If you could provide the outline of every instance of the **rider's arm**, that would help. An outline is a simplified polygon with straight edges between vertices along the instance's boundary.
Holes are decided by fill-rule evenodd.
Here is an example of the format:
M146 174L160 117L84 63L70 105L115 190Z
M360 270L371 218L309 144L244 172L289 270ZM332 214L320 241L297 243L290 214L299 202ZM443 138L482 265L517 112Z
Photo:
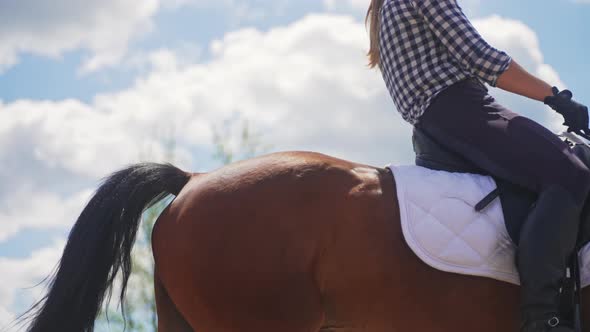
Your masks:
M411 3L428 27L447 50L448 54L459 64L473 75L492 86L496 86L498 77L508 68L512 60L509 55L489 45L481 36L466 17L456 0L411 0Z
M544 101L545 97L553 95L552 90L552 86L528 72L513 60L512 63L504 73L500 75L497 81L497 87L501 88L501 89L540 101Z
M413 5L432 31L446 48L449 54L466 69L479 78L492 86L496 86L502 89L537 100L543 101L545 97L552 95L551 86L538 78L529 73L507 54L492 47L485 41L473 26L463 12L456 0L412 0Z

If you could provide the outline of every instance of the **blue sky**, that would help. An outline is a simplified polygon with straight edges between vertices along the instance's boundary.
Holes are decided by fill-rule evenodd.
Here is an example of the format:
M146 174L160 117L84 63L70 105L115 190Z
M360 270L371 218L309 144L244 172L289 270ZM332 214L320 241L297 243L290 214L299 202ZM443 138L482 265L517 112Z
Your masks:
M0 184L0 274L10 276L0 287L0 327L29 304L36 293L17 290L37 283L55 263L68 230L101 177L129 163L145 160L166 161L166 139L176 139L175 163L188 170L207 171L220 165L213 157L212 128L229 121L231 129L239 129L234 119L247 119L274 150L313 150L372 165L411 163L410 127L398 116L378 72L364 68L368 39L362 22L369 0L247 0L147 0L140 3L123 0L88 0L82 5L63 0L22 0L18 2L0 2ZM590 103L587 74L590 70L588 34L590 18L590 2L569 0L542 1L458 0L481 33L493 45L508 52L533 73L555 85L570 87L579 101ZM559 129L559 119L540 104L493 89L492 93L510 108L531 117L553 129ZM229 146L237 146L237 137L229 136Z

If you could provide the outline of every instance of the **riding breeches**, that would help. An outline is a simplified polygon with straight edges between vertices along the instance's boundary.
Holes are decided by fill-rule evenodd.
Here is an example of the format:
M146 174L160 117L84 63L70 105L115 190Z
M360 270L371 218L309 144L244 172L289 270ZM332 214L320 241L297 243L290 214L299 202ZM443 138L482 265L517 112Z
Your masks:
M480 168L498 177L539 193L551 186L557 185L568 191L577 202L583 204L590 188L590 171L570 150L567 144L550 131L534 121L511 111L496 102L483 85L474 79L467 79L449 87L437 95L416 125L444 146L459 154Z

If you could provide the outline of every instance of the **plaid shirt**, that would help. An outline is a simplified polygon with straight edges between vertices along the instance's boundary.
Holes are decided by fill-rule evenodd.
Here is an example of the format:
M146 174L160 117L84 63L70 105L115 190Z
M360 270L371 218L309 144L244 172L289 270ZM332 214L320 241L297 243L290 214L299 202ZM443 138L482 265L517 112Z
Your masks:
M453 84L469 77L474 77L495 87L498 76L506 70L511 62L511 57L489 45L479 34L464 14L455 0L385 0L380 13L381 24L380 37L381 71L387 87L399 112L405 120L412 124L416 123L438 93Z

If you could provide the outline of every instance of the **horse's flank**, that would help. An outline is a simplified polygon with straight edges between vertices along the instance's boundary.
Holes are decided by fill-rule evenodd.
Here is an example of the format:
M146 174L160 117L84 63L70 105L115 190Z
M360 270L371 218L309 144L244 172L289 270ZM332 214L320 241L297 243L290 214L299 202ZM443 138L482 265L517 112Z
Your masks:
M340 294L340 284L345 284L347 288L366 283L366 276L372 277L370 271L363 272L367 250L367 241L353 241L350 236L367 236L372 229L360 224L358 220L383 220L397 209L380 198L385 194L392 195L392 185L384 186L386 171L313 153L281 153L234 164L211 173L195 176L185 187L158 222L154 231L154 251L158 274L180 310L193 326L218 331L231 330L231 326L243 326L245 330L260 331L269 330L296 331L318 328L334 316L348 316L357 309L334 305L330 302L340 302L339 296L349 296L349 293ZM268 317L275 317L274 327L269 325Z

